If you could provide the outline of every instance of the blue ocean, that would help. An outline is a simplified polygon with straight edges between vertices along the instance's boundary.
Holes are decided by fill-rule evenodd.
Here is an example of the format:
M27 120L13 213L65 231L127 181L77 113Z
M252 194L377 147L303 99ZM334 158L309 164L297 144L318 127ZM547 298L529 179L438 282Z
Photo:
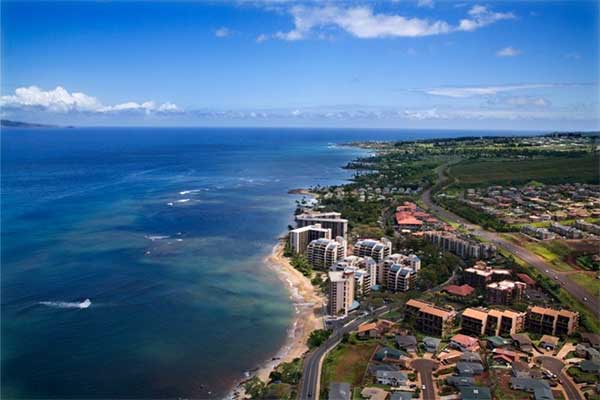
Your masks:
M249 371L274 355L284 342L294 309L284 285L262 262L291 221L297 196L287 194L293 188L342 183L352 175L341 167L364 151L334 144L355 140L382 140L482 134L478 132L303 129L263 129L75 128L71 129L3 129L1 137L1 217L1 366L2 398L221 398Z

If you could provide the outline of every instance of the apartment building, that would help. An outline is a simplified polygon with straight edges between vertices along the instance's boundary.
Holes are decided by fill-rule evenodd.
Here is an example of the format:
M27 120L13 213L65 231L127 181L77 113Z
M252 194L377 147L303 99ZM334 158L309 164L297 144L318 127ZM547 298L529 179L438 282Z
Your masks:
M338 261L346 256L346 240L341 237L337 237L335 240L323 238L311 241L307 247L306 254L308 260L313 268L322 270L327 269Z
M334 316L343 315L347 315L351 308L354 301L354 288L355 280L353 272L341 271L332 271L328 273L329 279L328 308L328 313Z
M480 243L470 239L461 237L454 233L442 231L429 231L424 233L425 238L437 246L445 250L453 253L463 258L487 259L492 258L496 255L496 247L490 244Z
M467 308L463 313L461 317L461 331L465 334L477 336L505 336L521 332L525 328L526 313L509 310L490 309L480 308Z
M351 255L346 257L331 267L331 271L340 271L353 272L355 281L354 290L355 290L354 294L355 298L360 298L368 295L376 284L377 268L377 264L371 257L359 257Z
M319 224L315 224L313 225L309 225L299 228L294 229L289 232L289 244L291 249L294 254L303 254L305 253L309 243L315 240L323 238L328 239L332 239L332 233L331 229L324 228Z
M600 225L594 224L587 222L584 220L577 220L574 225L577 229L591 233L595 235L600 235Z
M579 322L579 313L563 309L559 310L536 306L529 306L527 313L527 326L528 330L534 333L558 336L571 335L577 329Z
M370 239L362 239L357 241L354 245L353 254L357 256L364 257L370 257L374 259L378 263L382 261L391 254L392 248L392 244L390 240L386 238L381 238L380 240Z
M493 282L486 285L486 298L489 304L494 304L509 305L515 302L522 300L527 286L525 283L506 280L498 282Z
M556 238L556 235L545 228L537 228L530 225L526 225L522 227L521 231L525 234L532 237L536 238L540 240L551 240Z
M348 220L341 218L341 213L335 212L309 212L307 213L300 214L295 217L297 227L299 228L311 225L320 224L323 229L331 229L331 238L339 236L347 240L348 226Z
M476 288L485 288L490 283L505 280L511 277L511 271L504 269L495 269L489 266L484 261L478 261L473 267L467 268L463 271L463 277L464 283Z
M405 313L405 320L413 324L416 329L424 333L441 337L447 335L452 327L456 314L454 310L449 310L438 307L432 304L414 299L410 299L406 304Z
M413 289L415 286L416 277L421 265L421 261L418 256L412 254L410 255L394 254L387 257L381 265L383 279L382 280L382 285L387 289L391 291L407 291Z
M578 229L574 227L567 226L557 223L552 223L549 228L549 230L569 239L579 239L583 237L583 233Z

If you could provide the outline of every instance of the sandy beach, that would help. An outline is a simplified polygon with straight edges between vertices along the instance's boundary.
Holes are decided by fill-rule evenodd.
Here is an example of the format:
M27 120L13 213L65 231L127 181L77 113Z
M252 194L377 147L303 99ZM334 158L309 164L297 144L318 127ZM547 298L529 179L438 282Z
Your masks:
M256 376L264 382L268 382L270 373L281 363L289 362L301 356L308 350L307 341L312 331L323 328L323 309L326 299L312 284L310 280L292 266L283 254L285 246L285 239L280 239L270 255L265 258L265 263L276 272L280 279L287 285L295 310L295 314L291 325L288 331L288 339L284 345L274 357L259 367L251 376ZM245 398L242 383L234 391L233 398Z

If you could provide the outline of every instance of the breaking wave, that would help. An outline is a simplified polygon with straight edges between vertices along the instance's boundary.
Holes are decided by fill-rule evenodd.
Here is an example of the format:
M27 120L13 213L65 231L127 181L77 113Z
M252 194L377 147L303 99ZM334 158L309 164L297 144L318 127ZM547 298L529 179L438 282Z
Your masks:
M39 304L51 307L58 308L72 308L85 309L90 307L92 303L90 299L85 299L84 301L80 302L73 302L51 301L43 301L39 302Z

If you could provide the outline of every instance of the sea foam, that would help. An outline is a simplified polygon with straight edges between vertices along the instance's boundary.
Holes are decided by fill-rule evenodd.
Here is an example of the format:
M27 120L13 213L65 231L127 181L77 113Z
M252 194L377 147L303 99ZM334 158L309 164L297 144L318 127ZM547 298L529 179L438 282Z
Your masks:
M81 302L74 302L52 301L43 301L39 302L39 304L51 307L58 308L70 308L85 309L90 307L92 303L90 299L86 299Z

